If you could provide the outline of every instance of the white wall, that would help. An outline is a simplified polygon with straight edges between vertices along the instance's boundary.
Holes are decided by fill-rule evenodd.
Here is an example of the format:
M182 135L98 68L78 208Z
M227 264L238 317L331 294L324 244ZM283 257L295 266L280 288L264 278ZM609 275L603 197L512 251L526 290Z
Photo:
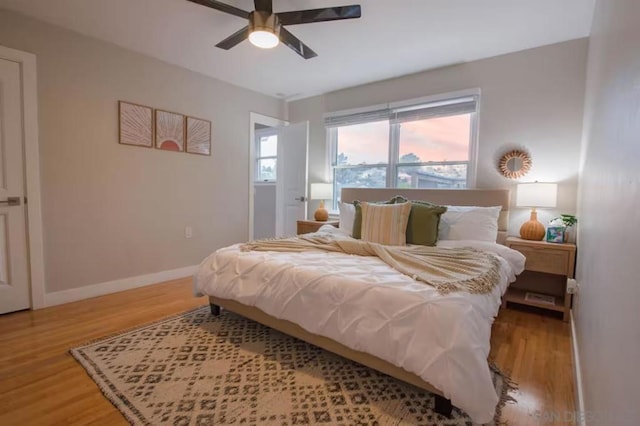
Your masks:
M40 122L40 146L47 292L54 292L194 265L215 249L248 239L249 111L277 117L284 114L284 105L281 101L218 81L115 46L12 13L0 10L0 44L37 54L38 65L38 87ZM212 157L127 146L118 144L117 100L125 100L212 120ZM193 239L184 239L185 225L193 226Z
M595 419L591 424L612 425L637 425L640 418L640 370L636 367L640 356L640 280L638 276L638 259L640 235L640 174L638 167L640 157L640 4L637 0L597 0L589 52L584 141L579 191L579 221L577 276L580 286L574 306L583 385L585 408L588 415Z
M324 113L480 87L481 93L477 186L481 188L504 187L515 189L514 181L503 178L497 171L497 160L504 151L514 147L523 147L532 154L533 169L522 181L548 181L560 183L558 209L550 212L540 211L540 219L545 222L558 212L574 213L576 208L576 193L583 110L587 40L581 39L558 44L369 84L289 103L289 118L291 122L310 120L310 182L323 180L325 171L326 139L322 122ZM528 219L529 211L520 209L511 214L511 233L517 234L520 224Z

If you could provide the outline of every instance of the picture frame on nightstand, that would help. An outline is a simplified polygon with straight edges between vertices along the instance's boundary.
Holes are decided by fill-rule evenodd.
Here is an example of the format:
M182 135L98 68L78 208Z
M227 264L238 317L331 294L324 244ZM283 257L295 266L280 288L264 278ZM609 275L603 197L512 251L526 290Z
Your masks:
M552 243L563 243L564 241L565 227L561 226L556 227L554 226L548 226L546 234L546 241Z

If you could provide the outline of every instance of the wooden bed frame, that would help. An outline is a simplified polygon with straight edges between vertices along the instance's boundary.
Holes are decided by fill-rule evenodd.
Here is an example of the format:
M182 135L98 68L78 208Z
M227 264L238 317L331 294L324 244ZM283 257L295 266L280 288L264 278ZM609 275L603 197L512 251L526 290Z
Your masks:
M372 355L351 349L329 338L308 332L298 325L292 322L276 318L255 307L247 306L233 300L209 296L212 315L219 316L221 307L237 314L346 358L418 387L434 394L435 398L435 412L450 417L452 409L451 401L443 396L441 391L415 374ZM344 203L356 200L365 201L376 201L389 199L396 195L400 195L410 200L423 200L443 205L494 206L499 205L503 207L498 223L498 242L503 243L507 235L508 217L508 212L510 201L510 190L459 189L455 190L420 189L397 189L343 188L341 199Z

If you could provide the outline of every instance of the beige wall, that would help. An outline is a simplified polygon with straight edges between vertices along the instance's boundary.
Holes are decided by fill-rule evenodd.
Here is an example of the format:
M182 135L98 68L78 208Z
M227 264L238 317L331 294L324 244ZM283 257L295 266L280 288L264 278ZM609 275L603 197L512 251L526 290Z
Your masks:
M253 111L272 116L282 116L285 106L278 100L224 83L94 39L0 10L0 45L36 53L38 64L41 166L45 246L46 290L51 292L197 264L214 249L248 239L249 112ZM126 100L212 120L213 132L212 157L118 145L117 100ZM184 239L185 225L193 226L193 239Z
M533 161L532 171L522 181L545 181L560 182L558 211L540 211L540 217L544 222L558 212L575 213L578 168L583 110L587 40L581 39L558 44L360 86L290 103L289 118L291 122L310 120L310 182L322 180L325 172L326 140L322 119L324 113L480 87L481 93L477 186L483 188L514 188L513 181L503 178L496 170L497 160L504 151L513 147L523 147L530 151ZM517 209L511 216L511 232L517 235L520 224L528 218L528 210Z
M584 142L579 192L579 221L577 276L580 286L574 309L583 382L585 409L596 421L589 424L612 425L637 425L640 418L640 373L636 365L640 357L640 288L638 274L638 242L640 238L640 174L637 167L640 156L640 26L640 3L636 0L597 0L589 53Z

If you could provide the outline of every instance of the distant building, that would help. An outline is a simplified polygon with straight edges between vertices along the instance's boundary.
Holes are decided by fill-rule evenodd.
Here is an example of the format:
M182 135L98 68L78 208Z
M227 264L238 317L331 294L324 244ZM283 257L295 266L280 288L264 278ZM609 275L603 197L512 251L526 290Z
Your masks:
M436 189L441 188L466 188L466 177L448 176L439 175L423 171L416 170L406 174L408 174L410 178L410 188L432 188Z

